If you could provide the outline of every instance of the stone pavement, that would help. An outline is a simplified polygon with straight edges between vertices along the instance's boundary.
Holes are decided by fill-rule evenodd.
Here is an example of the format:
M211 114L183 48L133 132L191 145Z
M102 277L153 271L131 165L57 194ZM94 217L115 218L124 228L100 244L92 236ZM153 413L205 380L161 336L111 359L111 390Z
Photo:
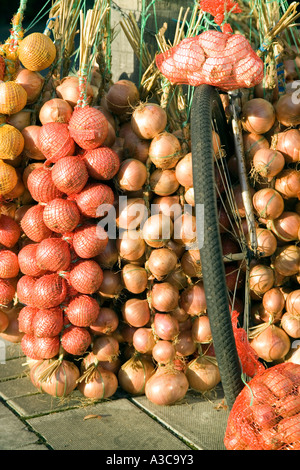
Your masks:
M0 450L92 450L133 451L154 450L182 451L197 450L225 450L223 439L229 412L222 405L224 396L221 387L205 398L199 394L190 390L182 402L172 406L157 406L148 401L145 396L132 397L119 389L111 399L102 401L93 401L85 399L77 389L68 397L61 399L39 392L32 384L28 376L28 368L24 365L25 359L18 344L7 343L5 361L0 362ZM97 416L90 419L85 418L89 415Z

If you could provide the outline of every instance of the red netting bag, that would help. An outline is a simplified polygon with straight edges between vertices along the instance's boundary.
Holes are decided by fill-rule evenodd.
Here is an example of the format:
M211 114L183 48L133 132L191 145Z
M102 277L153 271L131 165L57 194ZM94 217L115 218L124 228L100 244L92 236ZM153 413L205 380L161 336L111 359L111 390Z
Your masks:
M59 274L54 273L52 274L47 274L37 279L34 285L33 289L31 293L32 299L31 301L34 306L41 309L43 308L47 309L55 307L61 304L65 300L67 292L67 284L65 280Z
M15 279L1 279L0 277L0 307L5 306L3 307L9 306L10 303L14 298L16 291L16 286Z
M24 306L20 311L18 317L19 331L28 334L33 335L34 331L33 326L33 321L34 317L39 310L38 308L29 306Z
M104 184L100 183L91 183L86 186L79 194L76 194L75 199L77 205L84 216L92 218L97 218L97 211L100 206L105 205L109 206L114 204L114 193L112 189L108 186Z
M58 238L51 238L43 240L37 247L36 252L36 260L37 264L41 269L54 272L62 270L66 270L69 268L71 261L71 254L70 250L69 245L65 240Z
M118 155L113 149L103 146L96 149L86 151L83 157L85 163L90 177L97 180L110 180L116 175L119 170L120 164L120 160Z
M79 146L83 149L94 149L103 144L108 134L108 121L101 111L93 107L87 105L83 107L75 107L74 111L69 122L69 129L70 135Z
M97 262L93 260L83 260L76 263L70 272L69 281L73 288L77 290L77 292L84 294L92 294L98 291L102 283L103 279L103 272L101 268Z
M66 232L73 231L79 223L81 215L77 206L75 202L68 200L60 198L56 198L48 203L45 207L43 215L43 220L48 229L53 232L62 234Z
M100 307L96 299L88 295L79 295L71 300L66 310L66 313L70 322L74 325L80 327L88 327L95 322L100 312Z
M6 66L4 58L1 55L0 57L0 81L4 81L3 80L5 73Z
M55 122L51 122L43 125L40 130L38 138L38 146L40 150L46 158L46 163L54 163L61 158L70 155L74 155L75 151L75 142L71 137L68 128L68 124Z
M18 280L17 287L17 297L20 303L29 306L35 307L32 296L32 294L37 278L28 275L24 275Z
M36 255L38 244L34 244L28 243L30 244L26 245L19 251L18 256L20 271L25 275L36 277L46 274L46 270L42 269L37 263Z
M21 342L21 348L24 354L29 358L35 360L41 360L41 357L36 354L35 349L35 337L33 334L27 333L22 337Z
M60 348L60 338L58 335L54 337L38 337L34 336L34 348L33 353L41 359L50 359L58 355Z
M54 308L46 309L39 309L33 319L33 325L34 335L37 337L54 337L58 335L62 331L63 325L63 311L59 306Z
M108 236L106 231L102 227L95 224L86 223L82 226L77 228L74 233L73 240L73 248L76 253L79 257L84 259L93 258L98 255L105 250L108 243Z
M89 176L87 170L86 166L81 157L77 156L68 156L60 159L54 165L51 169L52 180L55 185L59 190L68 195L79 193L83 189L87 182Z
M52 179L52 171L50 168L40 167L33 170L28 177L27 182L27 186L29 191L31 195L34 200L40 203L47 203L56 198L61 197L63 193L56 187Z
M224 444L228 450L300 450L300 365L287 362L269 368L258 374L247 384L238 396L230 412L224 439Z
M38 204L28 209L22 218L21 223L21 227L26 236L31 240L38 243L42 241L42 240L51 236L52 232L50 228L46 226L44 222L43 217L45 206Z
M83 327L78 327L73 325L69 325L71 326L66 327L62 335L61 340L61 344L64 350L68 353L76 356L84 354L90 345L92 341L91 335L87 329Z
M19 226L17 222L10 217L6 215L2 214L0 217L0 244L8 248L11 248L15 246L21 235L21 231Z
M18 255L17 255L13 252L9 250L0 250L0 278L3 278L7 279L16 277L19 273L19 268Z

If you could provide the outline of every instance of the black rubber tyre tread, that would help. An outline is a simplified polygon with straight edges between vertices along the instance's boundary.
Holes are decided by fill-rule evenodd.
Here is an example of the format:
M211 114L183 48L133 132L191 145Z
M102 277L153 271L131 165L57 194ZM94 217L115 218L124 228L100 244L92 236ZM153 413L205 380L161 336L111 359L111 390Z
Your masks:
M228 293L225 280L225 272L222 253L215 185L214 158L212 151L212 129L211 118L215 118L218 124L218 131L223 145L228 145L229 132L219 95L215 88L208 85L201 85L195 89L191 112L191 145L193 169L193 176L195 204L204 204L204 236L203 246L200 250L203 278L207 304L207 311L210 322L215 352L220 371L222 385L227 405L231 409L237 396L244 386L242 379L240 363L237 352L231 321L228 299ZM201 229L200 225L203 221L197 219L197 231Z

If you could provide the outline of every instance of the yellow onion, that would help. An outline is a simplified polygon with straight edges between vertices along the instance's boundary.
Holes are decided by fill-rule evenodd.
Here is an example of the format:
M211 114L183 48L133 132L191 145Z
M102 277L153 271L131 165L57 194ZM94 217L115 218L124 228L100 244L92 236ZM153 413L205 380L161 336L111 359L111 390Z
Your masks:
M55 122L68 123L72 115L73 109L71 105L66 101L62 99L58 98L53 98L50 100L45 102L42 106L39 112L39 119L42 125L51 122Z
M22 86L25 90L27 94L27 105L32 104L36 102L42 90L45 80L43 76L38 72L29 70L25 68L20 68L17 74L15 81Z

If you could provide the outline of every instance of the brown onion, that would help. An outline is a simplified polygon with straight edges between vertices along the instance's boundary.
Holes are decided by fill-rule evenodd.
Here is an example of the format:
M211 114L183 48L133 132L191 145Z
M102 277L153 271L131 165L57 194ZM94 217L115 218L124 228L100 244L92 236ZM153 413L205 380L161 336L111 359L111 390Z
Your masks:
M124 203L121 199L117 207L116 222L118 227L122 229L130 230L134 230L140 226L147 218L148 213L145 201L141 198L128 198Z
M169 217L173 220L180 216L182 213L182 207L180 203L180 199L178 195L171 195L169 196L161 196L155 197L151 203L151 214L154 215L160 213L164 214L164 215Z
M148 158L150 142L137 136L133 130L130 122L126 122L120 126L119 134L119 138L123 139L123 143L122 147L124 154L129 157L134 158L142 162L142 163L146 163Z
M277 322L281 319L283 313L282 309L280 312L274 313L269 312L264 306L262 302L257 302L252 305L251 310L251 316L254 323L256 325L266 322L275 324Z
M292 291L287 295L286 300L286 309L289 313L297 315L300 314L300 289L297 289Z
M160 196L169 196L176 192L179 187L179 183L176 177L175 170L171 169L164 169L158 168L154 170L150 177L150 187L154 194Z
M259 134L264 134L268 132L272 127L275 122L275 112L274 108L271 103L266 100L262 98L255 98L246 102L243 107L242 114L242 123L243 127L247 132Z
M188 282L187 277L183 271L183 270L179 268L174 271L168 276L166 277L165 281L170 283L175 286L180 290L185 289L183 288L187 287Z
M176 177L181 186L186 187L184 188L189 188L193 186L192 160L192 153L188 153L180 160L176 166L175 173L176 171Z
M25 68L20 68L15 79L16 83L20 84L25 90L27 94L27 104L33 104L38 98L41 92L45 80L43 76L39 73L35 71L31 71Z
M169 217L162 214L156 214L149 217L144 224L142 228L143 238L146 244L154 248L157 248L165 246L172 236L174 227L172 220Z
M175 268L177 264L177 255L173 251L166 248L159 248L152 251L148 259L147 263L147 267L155 278L160 281L170 274Z
M276 150L282 153L285 159L286 163L294 163L300 161L300 133L299 129L289 129L284 132L281 132L277 134Z
M127 300L124 304L122 308L122 314L123 318L130 326L138 328L143 327L147 325L150 319L150 311L147 299L132 298L132 299Z
M131 395L135 396L144 395L145 391L145 387L148 381L154 372L154 366L150 359L146 356L141 355L137 356L134 355L122 365L118 373L118 380L121 388L127 392Z
M102 298L115 298L119 295L123 288L121 280L121 274L118 272L114 272L110 270L103 270L103 279L98 292Z
M175 346L176 354L179 357L186 357L190 356L196 352L197 348L197 346L194 340L191 329L187 329L180 331L177 338L175 342Z
M181 145L179 139L173 134L165 131L156 135L152 140L149 147L149 157L152 162L157 168L162 169L170 169L174 168L179 160L182 156L181 151Z
M148 276L147 272L145 268L141 266L138 266L130 263L125 265L122 269L122 278L124 286L128 291L134 294L139 294L145 291L147 287L148 283Z
M257 245L257 249L260 256L261 257L267 257L272 256L275 252L277 248L277 240L274 234L268 229L261 228L257 228L256 231ZM268 226L268 228L270 228L271 229L272 228ZM249 242L249 247L250 245L250 240Z
M177 287L167 282L160 283L154 283L154 284L151 290L151 303L153 308L160 312L170 312L175 309L178 305L179 297L179 291Z
M281 320L281 326L283 329L290 337L295 338L300 338L300 314L294 314L289 312L285 312L282 317Z
M51 122L55 122L68 123L73 113L73 109L71 105L66 101L60 98L54 98L45 102L41 108L39 112L39 119L42 125Z
M56 93L57 97L62 99L66 101L74 108L77 104L79 97L79 76L67 76L62 79L60 83L56 88ZM86 90L87 94L87 98L89 105L93 98L93 89L89 83Z
M215 359L209 356L201 355L188 363L186 371L186 376L188 380L189 385L192 389L201 392L205 392L211 390L216 387L221 380L219 368Z
M279 240L287 242L293 241L298 239L298 234L300 227L300 216L296 212L284 211L278 218L271 220L267 221L267 226L276 236Z
M9 124L17 129L21 132L26 127L30 125L31 119L31 111L26 109L23 109L17 113L9 116L7 120L7 124ZM11 158L10 158L7 160L8 164L11 160ZM13 161L17 160L16 156L13 160Z
M246 161L248 164L251 163L254 156L257 151L263 149L267 149L270 147L269 143L266 138L262 135L253 133L245 133L243 136L243 140L245 156ZM249 165L247 169L250 169Z
M139 92L136 86L133 82L129 80L121 79L110 86L105 99L106 105L109 111L119 116L122 115L129 118L133 111L133 108L137 103L140 97Z
M300 270L300 248L296 245L287 245L279 251L274 260L274 269L284 276L291 276L297 274Z
M132 343L136 351L140 353L140 354L144 354L148 355L152 353L152 350L155 344L155 340L152 329L150 328L140 327L142 328L137 328L133 335Z
M100 400L108 398L114 395L117 390L118 386L118 381L115 373L110 370L105 369L99 362L92 369L88 375L88 377L82 376L85 379L81 381L79 377L77 388L86 398L95 399L100 399ZM82 373L87 372L83 368Z
M46 158L40 150L39 151L38 144L38 138L41 127L42 126L35 125L31 125L26 127L21 131L24 139L24 145L23 154L28 158L35 160L45 160Z
M98 262L103 269L111 269L117 263L118 259L118 251L116 245L116 241L112 239L109 239L104 251L103 251L95 257L95 261Z
M253 158L253 167L255 171L259 175L264 178L273 178L281 172L285 165L285 160L283 155L277 150L271 149L267 149L263 148L263 149L258 150L255 154Z
M187 250L184 254L181 259L181 266L183 271L187 276L192 277L202 277L202 267L200 257L200 251L198 250Z
M275 189L281 194L284 199L297 198L300 191L300 172L296 169L290 168L286 168L276 177L275 182Z
M121 234L121 238L116 239L116 246L119 254L121 258L130 261L136 261L140 259L143 255L145 251L145 242L140 232L133 231L126 231Z
M189 315L193 316L197 316L206 312L207 307L205 294L204 287L202 282L198 282L197 284L192 285L188 287L181 293L180 300L180 305Z
M119 324L119 319L118 315L114 309L107 307L101 307L100 312L96 320L91 324L89 326L90 331L95 335L100 335L104 334L108 335L114 332L118 328Z
M163 340L172 341L178 336L179 332L179 325L178 320L169 313L156 313L154 316L153 326L154 332L158 338Z
M264 306L265 310L269 312L269 313L277 316L281 314L285 306L285 299L283 294L279 288L278 287L274 287L267 291L263 296L262 301L262 305Z
M173 239L178 243L185 245L187 249L193 249L197 241L197 236L196 217L188 212L184 213L178 218L174 222L174 232Z
M195 202L194 189L193 187L186 189L184 196L186 203L192 206L193 207L195 207Z
M172 342L165 340L158 340L152 350L152 356L155 361L159 364L168 364L172 362L175 358L176 353L175 348Z
M279 217L282 213L284 209L284 202L282 197L279 192L272 188L265 188L256 192L253 196L253 205L259 217L265 219L275 219Z
M148 400L153 403L158 405L165 406L174 404L185 397L189 387L189 384L184 372L165 366L158 366L155 372L146 383L145 394Z
M281 96L280 97L275 105L276 117L279 123L286 127L294 127L300 124L300 109L299 100L295 98L293 93L288 93Z
M212 341L212 336L209 319L207 315L200 315L194 319L192 327L192 332L193 338L196 343L211 343Z
M131 125L133 130L140 138L145 139L152 139L158 134L164 131L167 124L167 114L164 108L155 103L146 102L148 103L142 103L136 107L132 114L131 119Z
M260 296L272 288L274 284L274 273L271 267L262 264L258 264L250 269L249 278L249 286L251 291L257 295Z
M42 361L33 366L30 373L31 380L34 385L39 387L46 393L55 397L65 397L71 394L73 390L77 387L77 381L80 375L79 369L73 362L63 359L53 360ZM45 370L51 366L53 367L53 371L47 379L48 380L41 380L41 375Z
M136 191L142 188L146 181L147 177L147 169L145 164L138 160L132 158L128 158L122 162L116 177L117 182L120 188L121 189L127 191Z
M255 351L259 357L267 362L271 362L283 359L288 352L290 348L290 340L286 332L281 328L273 324L269 325L261 332L250 341L251 346Z
M113 336L109 335L102 335L96 337L93 343L92 353L93 353L99 361L111 361L115 359L119 354L119 343Z

